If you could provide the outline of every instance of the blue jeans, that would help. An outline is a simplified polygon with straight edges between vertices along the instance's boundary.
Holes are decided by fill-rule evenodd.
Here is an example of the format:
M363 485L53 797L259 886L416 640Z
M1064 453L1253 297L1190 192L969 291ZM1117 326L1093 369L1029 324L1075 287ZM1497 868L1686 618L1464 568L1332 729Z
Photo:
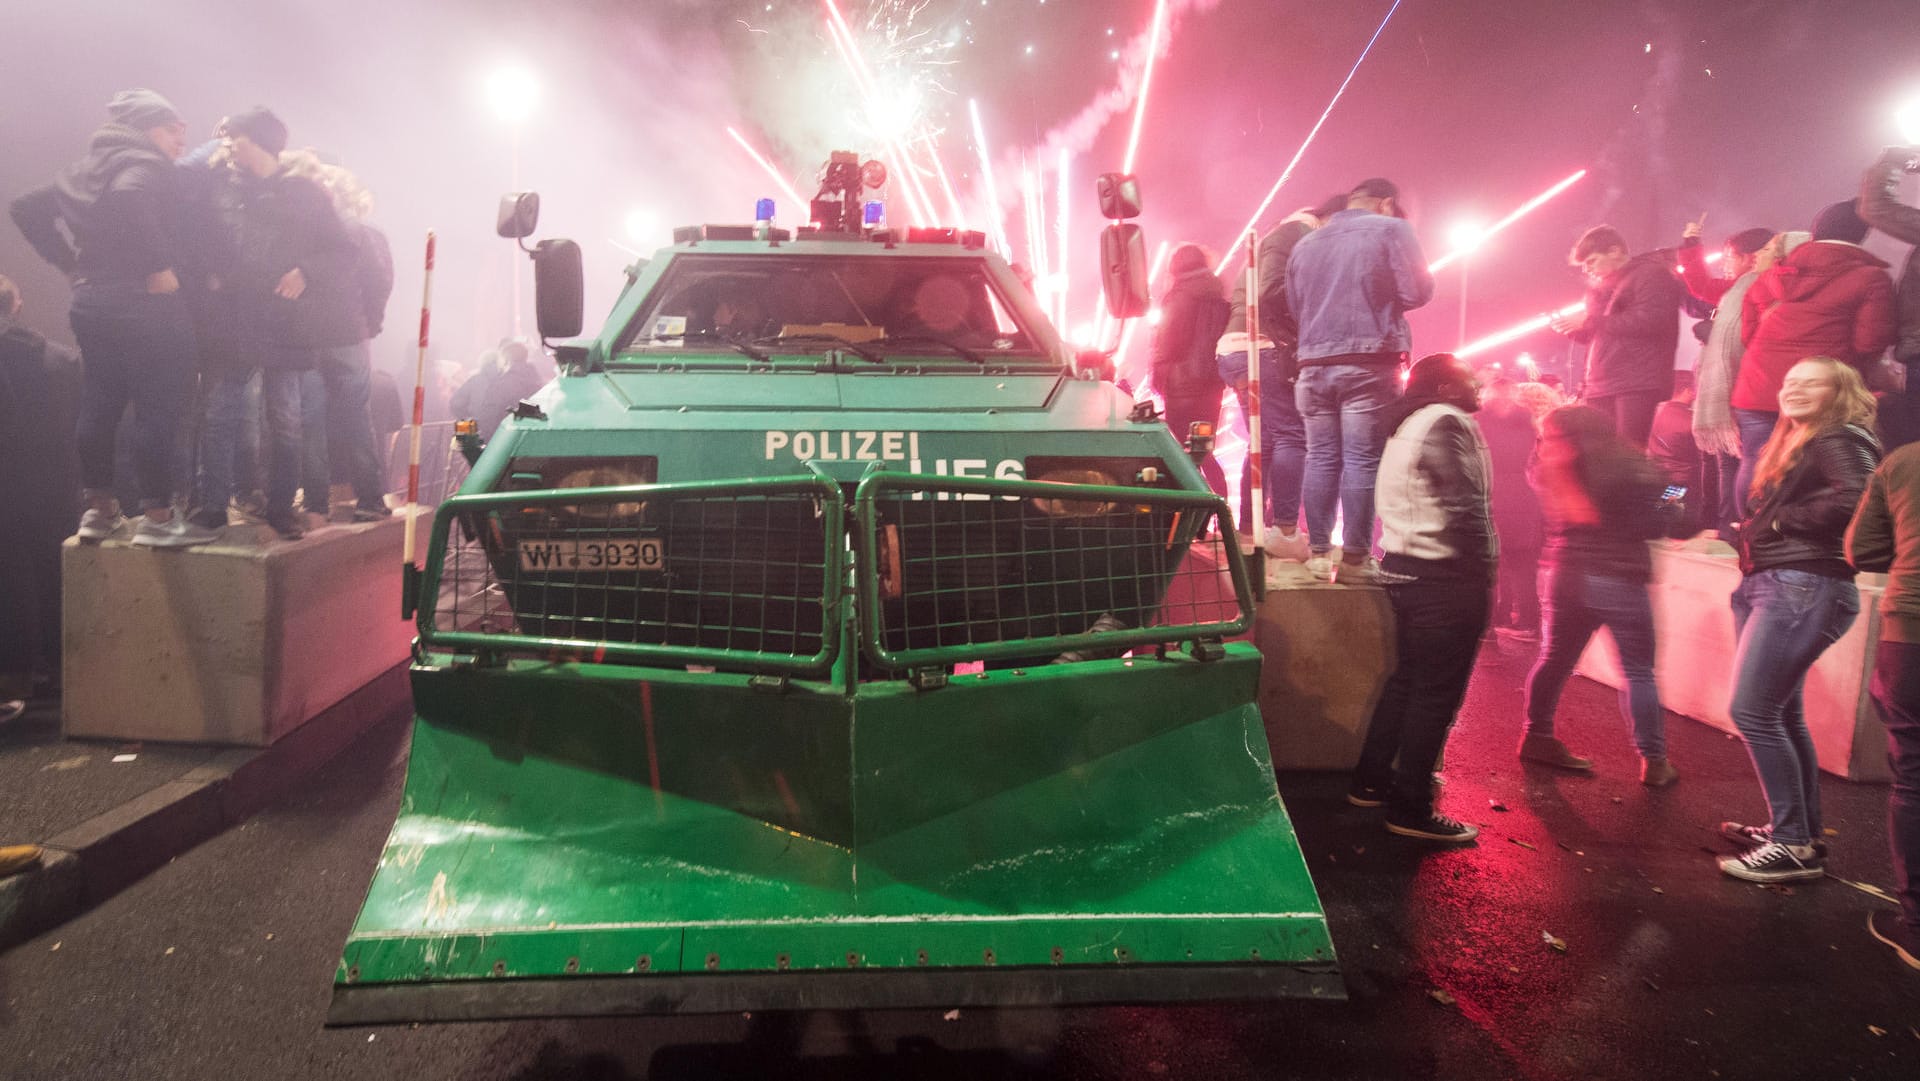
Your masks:
M1773 430L1778 417L1777 413L1736 408L1732 410L1738 431L1741 450L1738 470L1735 477L1735 487L1739 520L1744 520L1750 508L1751 497L1750 493L1760 455Z
M1878 646L1871 686L1872 698L1887 730L1890 761L1894 775L1889 804L1889 836L1894 874L1894 892L1900 901L1907 926L1920 933L1920 644L1882 640Z
M1304 423L1296 404L1292 380L1282 378L1281 352L1275 348L1262 348L1260 352L1262 478L1266 524L1293 527L1298 523L1305 464L1306 438ZM1235 394L1244 415L1248 407L1246 352L1218 353L1216 360L1220 375ZM1243 531L1251 531L1251 457L1242 470L1239 511Z
M323 514L328 512L333 459L338 458L362 508L384 507L380 460L376 454L368 404L371 379L370 344L364 341L354 345L321 349L316 368L302 373L300 394L304 452L301 475L306 509Z
M1558 565L1545 568L1541 576L1545 631L1539 656L1527 681L1525 703L1527 736L1553 736L1556 707L1581 653L1595 632L1603 626L1611 631L1626 680L1619 694L1621 714L1629 722L1633 743L1643 758L1665 757L1664 716L1655 681L1655 634L1648 590L1645 582L1588 572L1573 566Z
M82 354L82 389L76 435L82 484L93 494L108 495L115 488L116 436L129 403L133 408L131 455L142 510L169 507L182 467L177 446L193 405L195 338L185 303L177 294L154 295L133 284L82 284L75 289L69 318Z
M260 370L263 437L267 453L267 513L269 517L290 516L298 482L301 451L301 416L300 385L303 372L283 369ZM202 436L199 506L208 517L223 516L234 489L236 448L245 411L248 383L253 371L218 375L208 395L206 425Z
M1337 505L1342 521L1343 555L1361 555L1370 551L1375 517L1374 493L1381 452L1390 433L1385 428L1386 410L1399 396L1396 365L1383 363L1304 365L1296 381L1296 400L1305 425L1306 449L1303 494L1311 551L1317 556L1328 553Z
M1804 718L1802 694L1806 676L1818 656L1847 630L1859 612L1858 593L1853 581L1792 569L1758 570L1744 578L1731 597L1736 634L1731 718L1745 742L1768 803L1774 840L1804 847L1821 836L1817 754Z

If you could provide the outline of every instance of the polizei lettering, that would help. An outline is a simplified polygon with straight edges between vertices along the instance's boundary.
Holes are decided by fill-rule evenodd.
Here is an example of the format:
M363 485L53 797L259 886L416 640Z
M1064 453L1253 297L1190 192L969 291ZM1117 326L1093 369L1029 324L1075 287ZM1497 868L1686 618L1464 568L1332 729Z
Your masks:
M786 458L801 461L900 462L903 471L955 477L1025 480L1023 461L1009 458L995 462L978 458L922 458L919 432L872 430L825 430L821 431L769 431L764 434L763 459L770 462ZM939 493L936 498L948 498L947 493ZM976 494L964 498L987 498Z

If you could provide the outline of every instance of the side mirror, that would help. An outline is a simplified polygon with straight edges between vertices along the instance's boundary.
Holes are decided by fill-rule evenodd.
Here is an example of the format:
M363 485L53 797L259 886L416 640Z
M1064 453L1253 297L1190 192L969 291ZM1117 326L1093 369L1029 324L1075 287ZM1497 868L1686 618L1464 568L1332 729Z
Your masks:
M1139 226L1131 223L1118 223L1107 226L1101 233L1101 277L1105 298L1110 314L1121 319L1144 316L1149 310L1148 269L1143 232Z
M1098 176L1096 184L1101 215L1110 220L1124 220L1139 216L1142 207L1138 181L1133 174L1105 173Z
M563 238L540 241L530 252L534 265L536 313L538 332L543 339L566 338L580 335L582 327L584 300L584 275L581 249L577 243Z
M499 204L496 223L496 234L502 238L521 239L532 235L536 228L539 215L539 197L537 192L518 192L503 195Z

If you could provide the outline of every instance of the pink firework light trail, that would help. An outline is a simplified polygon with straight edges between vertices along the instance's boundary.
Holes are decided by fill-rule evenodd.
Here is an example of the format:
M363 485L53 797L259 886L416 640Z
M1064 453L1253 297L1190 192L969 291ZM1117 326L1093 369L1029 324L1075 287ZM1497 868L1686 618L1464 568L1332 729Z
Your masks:
M762 168L779 186L783 194L793 200L793 205L799 208L803 217L807 214L810 204L792 186L789 181L734 128L729 126L727 132L754 162Z
M1225 265L1231 261L1248 233L1255 228L1295 169L1348 87L1397 10L1402 0L1394 2L1322 113L1303 141L1299 149L1278 178L1246 225L1240 229L1220 259L1220 264Z
M1011 248L1005 231L1003 211L999 203L987 140L977 101L970 98L968 103L976 151L979 161L988 213L988 235L1003 258L1011 258Z
M1057 281L1055 316L1056 328L1063 337L1068 337L1067 321L1069 288L1069 272L1071 251L1069 246L1070 170L1070 150L1063 145L1059 150L1056 180L1057 207L1055 223L1059 265Z
M1476 243L1482 243L1569 188L1587 175L1588 170L1582 168L1526 202L1503 218L1479 233ZM1429 263L1429 272L1436 272L1468 254L1468 249L1462 246Z
M1166 20L1167 0L1157 0L1151 25L1147 55L1144 66L1130 134L1121 169L1123 173L1132 173L1141 136L1153 73L1160 50L1161 37Z

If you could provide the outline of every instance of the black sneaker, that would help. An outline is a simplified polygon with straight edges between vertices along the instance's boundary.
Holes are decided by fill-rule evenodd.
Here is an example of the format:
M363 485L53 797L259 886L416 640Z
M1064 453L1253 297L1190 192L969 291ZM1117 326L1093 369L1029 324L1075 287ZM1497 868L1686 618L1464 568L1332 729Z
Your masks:
M364 504L358 504L352 512L352 521L356 523L363 523L379 521L392 517L393 512L383 504L375 506Z
M1757 825L1745 825L1730 821L1724 821L1719 825L1718 833L1725 839L1750 848L1766 844L1771 841L1771 828L1769 824ZM1826 858L1828 851L1826 842L1817 840L1811 843L1817 856L1822 859Z
M1910 968L1920 970L1920 934L1890 913L1875 912L1869 914L1868 929L1873 938L1891 948L1899 959Z
M1354 782L1346 795L1347 802L1355 807L1376 808L1384 805L1387 793L1387 786Z
M1464 843L1473 841L1478 835L1478 827L1458 821L1437 812L1430 812L1424 819L1397 819L1389 815L1385 824L1388 831L1397 835L1447 843Z
M1767 883L1818 879L1824 876L1824 859L1817 849L1812 849L1810 856L1796 856L1786 845L1770 840L1740 856L1718 860L1718 866L1724 874L1747 881Z

